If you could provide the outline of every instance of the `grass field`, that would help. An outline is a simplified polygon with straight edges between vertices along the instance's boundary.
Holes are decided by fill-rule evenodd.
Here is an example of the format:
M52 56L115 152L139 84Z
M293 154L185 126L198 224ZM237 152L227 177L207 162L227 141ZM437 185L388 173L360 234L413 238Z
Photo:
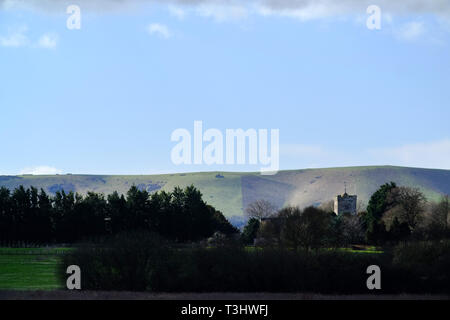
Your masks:
M0 248L0 290L49 290L60 289L57 277L57 269L60 258L59 253L68 249L37 249L15 248Z
M54 248L50 249L42 248L0 248L0 290L51 290L62 289L57 278L57 270L61 255L71 249L69 248ZM382 253L384 252L374 247L368 247L361 250L355 250L351 248L342 248L338 250L352 252L357 254L364 253ZM255 247L248 247L248 250L255 250Z

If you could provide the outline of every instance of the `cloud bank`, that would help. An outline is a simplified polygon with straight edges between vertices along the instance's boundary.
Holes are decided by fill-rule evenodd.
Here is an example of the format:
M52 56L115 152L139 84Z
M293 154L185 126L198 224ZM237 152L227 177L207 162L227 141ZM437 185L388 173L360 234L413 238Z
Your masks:
M4 35L0 35L0 46L5 47L21 47L26 46L29 44L29 40L27 36L26 37L27 28L26 26L22 26L13 30L9 30L8 34Z
M245 1L229 0L98 0L94 1L90 0L79 0L75 2L83 8L90 10L105 11L117 9L134 8L138 8L143 5L150 4L166 4L172 6L172 13L177 6L188 8L191 7L215 7L225 11L229 10L242 16L243 10L250 8L256 9L256 12L266 15L273 15L273 14L296 17L304 20L321 18L345 14L365 14L366 8L370 5L377 5L385 12L393 14L432 14L449 18L450 16L450 1L446 0L398 0L394 1L390 0L346 0L249 0ZM37 9L51 11L62 10L74 2L69 0L0 0L0 9L20 8Z
M217 22L232 21L241 21L253 16L291 18L301 22L322 20L339 19L352 20L360 23L365 22L367 15L367 8L372 5L380 6L383 25L387 25L387 32L399 40L409 42L422 38L433 38L436 43L441 42L438 38L442 37L442 30L446 34L450 33L450 0L444 0L304 0L248 0L244 1L232 0L94 0L78 0L74 2L81 7L82 13L96 13L107 14L111 12L152 10L153 5L166 6L169 14L177 19L182 20L189 15L211 19ZM66 14L66 7L73 4L74 0L0 0L0 10L29 10L59 14ZM4 43L14 45L22 40L13 38L0 40ZM157 33L164 38L168 38L165 31ZM426 26L423 21L424 17L430 18ZM394 16L397 20L393 24Z
M0 34L0 47L18 48L21 47L32 47L37 48L52 49L57 46L58 39L58 35L54 33L46 33L42 35L35 41L31 40L27 34L29 28L25 25L19 27L11 28L4 34Z

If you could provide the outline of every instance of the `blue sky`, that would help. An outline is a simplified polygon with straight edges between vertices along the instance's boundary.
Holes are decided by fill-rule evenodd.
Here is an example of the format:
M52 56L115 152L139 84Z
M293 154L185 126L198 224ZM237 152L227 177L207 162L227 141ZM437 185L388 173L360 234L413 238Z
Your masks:
M40 173L142 174L213 170L234 171L258 171L259 165L176 165L171 162L170 153L175 144L169 139L176 128L192 130L194 121L201 120L205 129L280 129L280 169L364 165L398 165L450 169L450 5L445 1L399 1L403 6L378 1L382 12L381 30L369 30L366 26L366 4L350 0L341 5L332 0L318 2L286 0L274 1L254 0L243 5L233 1L173 1L168 4L160 1L97 1L94 5L88 1L36 1L0 0L0 81L1 141L0 174ZM66 6L71 3L81 6L81 30L69 30L66 26Z

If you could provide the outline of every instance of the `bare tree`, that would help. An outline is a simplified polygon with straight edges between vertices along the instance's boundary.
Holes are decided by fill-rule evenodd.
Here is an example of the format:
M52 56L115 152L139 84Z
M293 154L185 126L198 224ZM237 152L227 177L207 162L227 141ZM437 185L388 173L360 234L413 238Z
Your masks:
M245 211L247 216L250 218L256 218L260 220L264 218L267 218L272 216L276 213L276 209L275 206L268 201L266 200L261 199L252 203L247 207Z
M361 220L359 216L350 214L346 214L341 218L343 219L342 224L342 231L343 237L347 245L348 244L353 244L360 243L364 238L364 232Z
M289 206L282 209L278 212L277 218L279 218L274 222L277 226L279 244L286 245L289 247L293 247L296 251L301 243L301 227L299 221L301 217L301 211L298 206Z
M268 246L278 246L282 244L281 235L284 223L284 219L278 216L272 217L270 219L262 221L260 227L258 231L258 241L264 240L260 243Z
M296 207L289 210L282 212L280 216L284 219L284 222L282 232L282 240L289 246L296 250L300 247L310 250L312 248L318 248L323 245L327 234L329 230L331 215L323 210L313 207L306 207L303 211Z
M446 232L449 226L450 210L450 202L449 195L444 195L439 203L433 205L431 211L431 224L434 230L438 230L442 232Z
M396 198L400 207L398 212L400 220L407 223L410 229L410 230L414 230L420 221L425 210L426 198L420 190L416 188L402 187L398 187L396 191Z

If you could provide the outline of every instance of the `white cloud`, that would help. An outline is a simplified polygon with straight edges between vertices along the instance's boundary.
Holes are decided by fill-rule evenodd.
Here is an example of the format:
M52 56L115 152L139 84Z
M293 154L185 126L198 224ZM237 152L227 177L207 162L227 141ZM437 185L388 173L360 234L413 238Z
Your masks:
M48 166L39 166L35 167L31 167L25 168L24 169L20 171L20 175L26 174L41 175L49 175L62 174L62 170L60 170L56 168Z
M0 10L29 9L35 9L55 13L60 12L65 14L65 9L70 5L77 4L84 10L100 12L115 10L123 10L129 8L136 8L141 4L147 2L147 3L156 2L153 0L146 0L148 1L136 0L79 0L76 1L72 0L0 0Z
M442 140L422 143L409 144L397 147L373 149L369 150L368 152L373 158L383 162L383 163L402 166L419 167L431 168L450 169L450 139L446 139Z
M57 43L58 36L53 33L45 33L38 39L36 43L33 43L26 34L28 30L28 26L20 26L22 27L12 29L11 27L8 33L6 36L0 36L0 46L5 47L16 47L14 48L23 47L32 47L45 48L47 49L56 47Z
M150 35L157 35L162 38L167 39L171 37L172 35L168 27L164 25L157 23L152 23L147 27L147 31L148 31Z
M345 8L340 8L339 6L322 3L318 2L316 3L308 3L303 7L280 7L264 5L258 6L257 10L260 15L265 16L275 16L275 15L287 17L296 18L302 21L307 21L311 20L324 18L339 14L343 12Z
M237 20L245 18L249 15L249 11L245 6L237 5L220 5L216 4L212 5L206 4L201 4L196 9L196 13L201 16L211 18L218 22L233 20Z
M50 33L46 33L39 38L38 43L38 47L50 49L52 49L56 47L58 39L58 37L56 34Z
M98 0L94 1L90 0L77 0L76 3L87 10L103 11L118 9L131 8L139 8L140 5L152 3L167 4L173 6L186 6L194 7L198 6L237 7L242 6L253 7L253 6L265 8L269 10L303 18L305 17L314 16L320 17L344 13L359 13L364 12L369 5L378 5L386 13L399 14L434 14L442 16L450 17L450 1L446 0L360 0L250 0L246 1L232 0ZM29 8L37 8L49 11L64 11L68 4L73 4L73 0L0 0L0 9Z
M139 10L150 4L158 4L168 9L170 14L182 20L190 12L200 16L214 19L219 22L241 20L254 15L269 17L288 17L303 21L332 19L339 20L356 18L360 25L364 25L367 18L367 6L375 4L381 8L382 26L383 30L386 21L387 33L402 41L412 41L421 37L426 33L429 39L442 38L441 32L450 33L450 0L379 0L375 1L371 0L250 0L246 1L232 0L100 0L96 1L86 0L78 0L77 4L82 8L83 12L105 12L129 10ZM65 8L74 1L71 0L0 0L0 10L29 9L65 14ZM171 34L166 26L155 24L150 32L152 34L157 34L164 38L169 38ZM19 36L9 38L3 37L0 44L12 46L24 45L24 38ZM424 23L415 21L404 24L393 23L393 17L400 17L404 19L417 19L418 15L427 18L427 30ZM431 42L441 42L438 39ZM436 24L436 28L431 27Z
M383 14L433 14L450 16L450 2L447 0L398 0L394 1L390 0L378 0L374 2L373 0L260 0L255 2L262 7L267 9L274 13L278 13L295 17L303 18L318 18L344 14L354 14L365 13L368 6L374 4L380 7Z
M404 24L398 28L395 32L396 37L402 40L409 41L413 41L419 38L425 33L425 29L424 24L423 22L410 22Z
M4 36L0 36L0 45L4 47L20 47L27 46L29 43L28 37L26 35L27 29L26 25L9 31L8 35Z
M186 14L186 11L185 11L181 8L179 6L169 5L168 8L170 14L175 17L181 20L185 18Z

